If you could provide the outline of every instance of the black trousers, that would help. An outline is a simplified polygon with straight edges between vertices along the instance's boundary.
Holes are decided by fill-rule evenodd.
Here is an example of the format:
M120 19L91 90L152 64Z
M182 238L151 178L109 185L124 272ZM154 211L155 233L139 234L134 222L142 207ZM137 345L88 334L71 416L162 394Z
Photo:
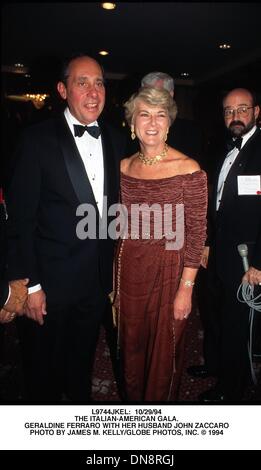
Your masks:
M204 291L199 301L199 306L201 313L204 332L204 341L203 345L204 351L205 364L209 371L218 377L219 384L229 400L240 400L244 394L244 390L251 380L250 363L248 347L249 333L249 307L245 304L240 303L237 299L237 290L239 286L233 283L229 284L223 283L214 270L211 265L205 273L205 277L201 287Z
M21 344L24 376L25 402L38 404L45 403L54 404L59 403L64 393L71 403L88 403L91 399L91 380L96 348L103 314L106 307L107 298L98 286L93 291L77 302L63 306L47 305L47 315L44 319L44 326L40 325L22 316L18 321L18 328Z
M0 324L0 362L2 362L4 355L4 338L5 330L5 326L4 324Z

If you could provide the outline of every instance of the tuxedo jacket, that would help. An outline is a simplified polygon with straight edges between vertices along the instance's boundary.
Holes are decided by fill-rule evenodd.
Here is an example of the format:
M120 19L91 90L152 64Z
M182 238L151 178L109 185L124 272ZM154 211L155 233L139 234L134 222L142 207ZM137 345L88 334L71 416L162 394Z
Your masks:
M107 294L112 289L112 263L114 247L114 241L110 239L79 239L76 232L76 227L81 218L76 213L78 206L84 203L91 204L95 209L98 224L99 216L97 206L91 186L73 136L63 115L40 123L26 130L17 148L16 167L7 195L8 229L8 273L9 279L29 277L29 286L40 283L47 295L47 300L56 303L76 301L86 295L87 290L95 292L96 283L99 282ZM104 164L104 194L107 198L108 206L118 202L119 186L119 169L120 159L125 155L125 140L118 131L100 123Z
M237 177L240 175L261 175L261 132L259 127L240 151L229 172L225 182L220 206L218 211L216 211L216 202L218 178L224 160L221 162L216 174L209 213L209 226L208 243L211 248L211 254L210 261L215 263L215 267L219 277L226 283L239 285L244 272L242 259L238 252L237 245L245 243L248 247L248 258L249 264L257 269L261 270L261 195L238 195L238 182Z
M9 292L9 288L8 283L5 279L6 261L6 222L5 211L3 203L0 202L0 309L2 308L6 301L8 297Z
M8 297L9 291L9 287L8 282L4 280L0 280L0 309L2 308L6 301Z

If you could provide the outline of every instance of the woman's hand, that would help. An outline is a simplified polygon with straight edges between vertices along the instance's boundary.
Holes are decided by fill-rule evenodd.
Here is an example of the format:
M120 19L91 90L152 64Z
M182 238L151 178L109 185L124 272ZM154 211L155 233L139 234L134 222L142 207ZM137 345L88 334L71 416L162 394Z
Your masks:
M27 298L28 292L28 290L26 286L30 280L27 278L24 279L21 279L10 281L9 286L10 292L10 296L8 300L4 306L4 310L13 313L14 312L20 315L24 314L24 305Z
M192 307L192 287L186 287L180 286L177 292L175 297L173 306L174 310L174 319L177 320L182 320L187 319L191 311Z

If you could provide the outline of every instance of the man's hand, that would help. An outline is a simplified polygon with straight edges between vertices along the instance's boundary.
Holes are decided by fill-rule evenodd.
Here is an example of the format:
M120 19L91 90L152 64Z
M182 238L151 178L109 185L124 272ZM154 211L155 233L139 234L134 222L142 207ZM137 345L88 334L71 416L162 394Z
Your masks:
M28 294L28 290L26 286L28 284L29 280L30 279L20 279L18 280L10 281L9 286L11 290L10 296L7 303L4 306L4 310L10 313L17 313L21 315L23 314L24 310L24 304L26 300Z
M256 268L252 267L250 267L243 277L242 279L242 283L248 283L253 286L256 285L261 285L261 270L257 270Z
M43 316L47 314L46 309L46 297L44 292L42 289L33 293L29 294L25 305L25 315L29 318L37 322L41 325L43 325L44 321Z
M5 323L9 323L10 322L16 317L16 313L14 312L10 312L6 311L4 308L0 310L0 322L1 324Z

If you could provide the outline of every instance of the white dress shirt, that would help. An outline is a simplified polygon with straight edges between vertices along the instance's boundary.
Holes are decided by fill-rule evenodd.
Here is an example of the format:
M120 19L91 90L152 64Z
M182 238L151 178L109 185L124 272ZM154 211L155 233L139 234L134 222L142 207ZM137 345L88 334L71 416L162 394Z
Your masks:
M239 153L239 149L235 146L233 149L229 151L224 161L219 175L217 191L216 206L216 210L220 209L219 208L222 197L225 182L228 174ZM253 135L256 129L255 125L249 132L242 136L242 139L241 150L249 138Z

